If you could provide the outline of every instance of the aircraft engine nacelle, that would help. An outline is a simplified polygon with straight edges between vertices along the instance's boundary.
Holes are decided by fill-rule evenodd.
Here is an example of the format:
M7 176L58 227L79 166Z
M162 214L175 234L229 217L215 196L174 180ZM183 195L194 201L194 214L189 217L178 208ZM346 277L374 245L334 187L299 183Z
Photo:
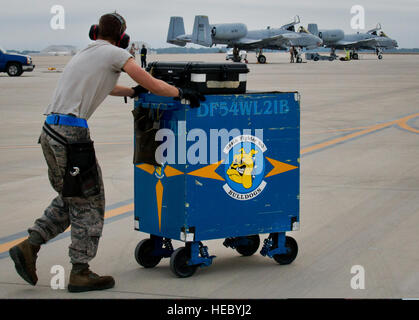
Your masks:
M211 33L214 40L233 40L242 38L246 36L247 34L247 28L245 24L237 23L233 23L231 24L222 24L212 25L211 28Z
M318 35L325 43L330 42L335 42L343 39L344 37L344 32L341 30L338 29L334 30L320 30L320 33L319 31Z

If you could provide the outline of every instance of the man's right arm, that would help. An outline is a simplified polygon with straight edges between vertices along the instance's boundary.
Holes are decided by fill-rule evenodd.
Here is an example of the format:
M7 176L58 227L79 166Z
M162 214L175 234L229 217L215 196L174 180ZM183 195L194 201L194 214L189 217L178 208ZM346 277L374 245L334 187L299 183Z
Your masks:
M179 97L179 90L175 87L161 80L157 79L153 77L147 72L138 65L135 60L130 58L123 67L123 70L135 81L140 85L148 90L154 94L161 96L174 97Z

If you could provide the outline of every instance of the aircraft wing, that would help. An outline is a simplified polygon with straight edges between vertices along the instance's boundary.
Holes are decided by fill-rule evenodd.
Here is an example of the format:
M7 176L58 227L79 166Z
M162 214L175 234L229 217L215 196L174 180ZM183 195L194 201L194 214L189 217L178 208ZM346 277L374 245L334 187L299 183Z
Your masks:
M354 42L346 41L338 41L336 44L336 48L351 48L370 47L375 47L379 44L378 43L375 39L363 39L365 40L353 41Z
M283 47L292 46L294 39L298 38L298 35L293 33L286 33L278 35L272 37L261 39L253 39L243 38L239 40L240 41L234 44L239 47L245 49L249 49L262 48L265 46L274 46Z

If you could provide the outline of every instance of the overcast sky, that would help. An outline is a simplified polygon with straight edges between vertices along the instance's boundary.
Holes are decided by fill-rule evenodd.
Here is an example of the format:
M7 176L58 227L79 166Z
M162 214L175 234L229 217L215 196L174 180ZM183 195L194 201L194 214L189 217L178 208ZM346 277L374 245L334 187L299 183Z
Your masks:
M268 27L278 27L291 21L295 15L299 15L304 26L317 21L319 28L339 28L351 34L350 22L352 17L350 11L351 7L358 4L364 6L366 29L372 29L379 21L388 35L398 41L400 47L419 47L419 0L306 0L290 1L268 0L127 0L24 0L0 0L0 45L6 49L27 49L40 50L52 44L72 45L81 48L89 43L88 32L91 24L97 23L100 15L116 10L127 19L127 32L133 40L143 41L154 47L167 47L166 38L170 16L184 16L186 33L191 33L195 15L208 15L210 23L244 22L250 30ZM65 10L65 30L53 30L50 26L50 21L53 16L50 12L52 5L62 5Z

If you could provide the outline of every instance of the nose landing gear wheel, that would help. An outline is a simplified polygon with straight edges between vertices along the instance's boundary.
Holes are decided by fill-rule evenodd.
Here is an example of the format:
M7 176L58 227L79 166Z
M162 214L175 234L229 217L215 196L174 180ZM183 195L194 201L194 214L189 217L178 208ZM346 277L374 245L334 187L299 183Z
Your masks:
M260 244L260 239L259 235L252 235L244 237L249 241L247 245L241 245L236 247L236 251L240 254L244 256L250 256L254 254L258 249Z
M135 250L135 258L138 263L139 264L145 268L152 268L154 267L161 261L162 257L160 256L151 255L154 250L155 246L155 242L151 239L145 239L141 241L140 241L137 246Z
M297 57L296 62L298 63L302 63L302 58L301 57Z
M265 64L266 62L266 57L263 55L259 55L257 59L260 64Z
M298 246L296 241L293 237L286 236L285 247L290 250L289 251L288 253L284 254L277 254L273 256L274 260L279 264L282 265L286 265L292 263L295 259L298 253Z
M378 59L380 59L380 60L384 57L381 55L382 54L378 55Z
M190 249L189 251L187 247L182 247L177 249L176 249L171 256L170 261L170 268L175 275L180 278L184 278L192 276L195 272L198 266L199 265L188 265L187 263L189 259L190 261Z

